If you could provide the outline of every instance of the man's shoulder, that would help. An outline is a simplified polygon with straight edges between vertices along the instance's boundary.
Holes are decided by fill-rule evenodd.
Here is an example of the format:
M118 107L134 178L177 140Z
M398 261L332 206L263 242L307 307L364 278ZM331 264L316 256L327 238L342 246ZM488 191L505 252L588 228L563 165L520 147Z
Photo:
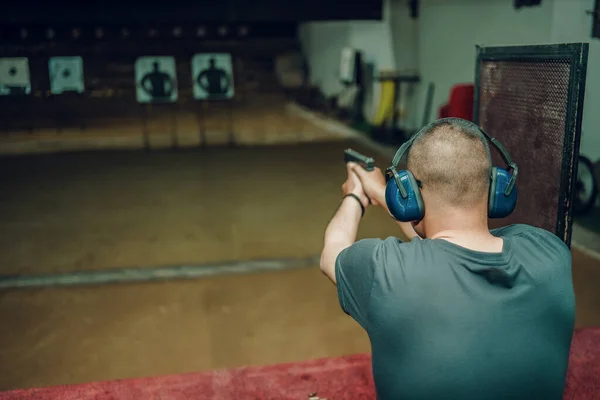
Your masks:
M538 248L550 249L554 252L558 252L566 256L570 256L570 249L557 235L545 229L525 224L514 224L491 230L492 234L499 237L516 237L522 240L523 243L527 243L526 245L531 246L531 250Z
M498 228L490 230L496 236L530 236L547 238L549 240L556 240L561 242L563 241L551 232L545 229L538 227L526 224L513 224L505 226Z
M367 255L367 253L374 255L392 252L396 252L400 253L407 250L412 247L418 246L421 241L420 239L416 238L410 241L403 242L400 238L392 236L384 238L367 238L358 240L352 245L343 251L351 253Z
M430 251L435 251L436 249L430 246L427 240L423 240L419 237L415 237L409 240L404 241L396 236L390 236L380 241L378 250L381 252L385 252L385 254L395 256L396 262L398 259L403 260L411 260L414 258L418 258L422 257L424 248L426 248Z

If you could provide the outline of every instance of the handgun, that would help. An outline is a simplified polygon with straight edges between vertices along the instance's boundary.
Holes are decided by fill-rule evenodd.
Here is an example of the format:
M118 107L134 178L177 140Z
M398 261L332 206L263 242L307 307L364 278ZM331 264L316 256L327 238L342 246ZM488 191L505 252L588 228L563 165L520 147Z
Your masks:
M355 151L351 149L346 149L344 152L344 159L345 163L354 162L362 166L365 170L369 171L373 171L375 167L375 162L373 158L366 156Z

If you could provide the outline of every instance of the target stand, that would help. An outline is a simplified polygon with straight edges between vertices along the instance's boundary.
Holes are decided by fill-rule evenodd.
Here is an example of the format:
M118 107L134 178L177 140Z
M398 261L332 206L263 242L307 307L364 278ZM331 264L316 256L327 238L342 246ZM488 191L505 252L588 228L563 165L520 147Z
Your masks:
M209 108L213 107L220 110L224 102L226 109L226 124L227 144L231 147L236 146L233 117L235 92L234 85L232 59L231 55L227 53L198 53L193 56L191 62L191 70L193 82L193 93L194 99L200 101L201 105L197 113L197 120L200 127L200 146L204 147L208 144L207 135L207 120Z

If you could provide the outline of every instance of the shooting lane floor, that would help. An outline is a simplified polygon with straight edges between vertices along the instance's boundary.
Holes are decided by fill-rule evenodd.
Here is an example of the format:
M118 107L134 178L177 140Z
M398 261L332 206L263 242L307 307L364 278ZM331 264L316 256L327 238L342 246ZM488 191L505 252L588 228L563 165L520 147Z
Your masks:
M338 203L345 174L341 151L348 146L367 152L358 145L340 141L329 143L243 148L214 148L143 152L110 152L11 158L1 160L0 174L4 189L1 196L0 261L3 275L24 275L117 268L209 263L218 261L311 256L320 252L324 230ZM368 338L357 325L340 311L334 286L314 267L237 275L221 275L203 279L90 286L85 287L0 290L0 390L187 372L255 364L268 364L369 351ZM574 251L574 275L578 305L577 326L600 325L600 262ZM359 238L399 235L395 225L381 209L369 209L359 231ZM382 167L390 160L377 159Z

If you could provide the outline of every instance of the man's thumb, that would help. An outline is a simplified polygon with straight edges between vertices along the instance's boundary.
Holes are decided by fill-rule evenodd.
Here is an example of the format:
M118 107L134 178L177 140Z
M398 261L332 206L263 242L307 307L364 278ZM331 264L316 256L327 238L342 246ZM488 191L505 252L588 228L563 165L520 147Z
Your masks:
M366 170L359 165L353 163L352 168L353 171L361 178L366 176L367 172Z

